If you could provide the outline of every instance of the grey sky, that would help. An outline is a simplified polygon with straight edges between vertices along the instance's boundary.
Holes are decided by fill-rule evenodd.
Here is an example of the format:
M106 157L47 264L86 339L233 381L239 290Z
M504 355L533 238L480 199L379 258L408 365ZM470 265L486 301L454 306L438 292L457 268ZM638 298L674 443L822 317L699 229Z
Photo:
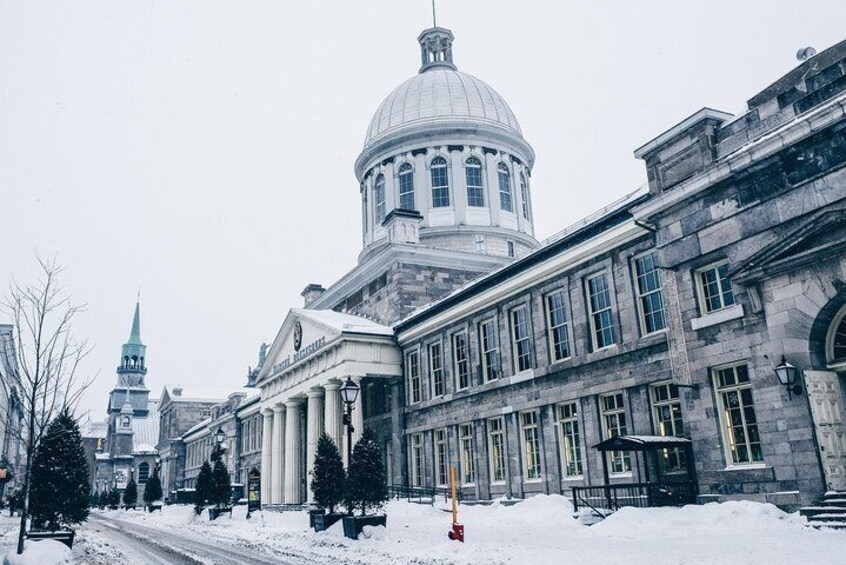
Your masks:
M91 305L75 329L97 345L86 369L101 372L84 405L102 418L122 343L128 338L137 288L142 288L142 336L148 347L148 385L157 398L164 384L240 387L262 341L272 341L288 307L301 305L300 291L310 281L328 285L353 266L361 247L358 187L352 169L371 116L382 99L420 66L416 35L432 23L429 0L334 2L235 1L45 2L0 0L0 258L0 283L6 288L11 273L26 281L34 271L33 250L57 256L68 267L63 281L76 300ZM845 38L846 4L842 1L621 1L543 2L440 0L438 23L455 31L455 60L460 69L487 81L507 99L538 156L532 182L537 234L541 239L645 183L645 172L632 150L704 105L736 113L746 100L794 66L796 49L809 44L821 50Z

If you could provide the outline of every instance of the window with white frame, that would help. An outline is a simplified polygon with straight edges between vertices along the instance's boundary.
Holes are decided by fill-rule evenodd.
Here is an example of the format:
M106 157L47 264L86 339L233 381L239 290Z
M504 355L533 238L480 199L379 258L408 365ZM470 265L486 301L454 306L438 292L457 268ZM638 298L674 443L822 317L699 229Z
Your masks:
M488 448L490 475L490 479L492 483L503 483L506 479L505 435L505 427L503 417L499 417L488 420Z
M467 331L456 332L452 337L454 366L455 382L456 390L463 390L469 387L470 381L470 367Z
M523 305L513 309L511 312L511 321L512 347L514 359L514 371L518 372L530 369L532 366L531 346L528 307Z
M475 157L470 157L465 164L465 169L467 189L467 194L468 206L477 207L484 207L485 205L481 162Z
M641 331L644 336L664 329L666 326L662 294L661 272L657 265L656 253L652 251L634 258L636 289L640 318Z
M429 352L429 374L432 385L433 396L441 396L445 394L444 372L443 370L441 342L429 344L428 354Z
M589 316L593 349L598 350L614 344L613 319L609 283L607 273L603 272L586 279Z
M503 211L513 212L513 201L511 185L510 173L508 168L505 164L500 162L498 165L498 182L500 198L500 206Z
M495 319L492 318L484 321L479 324L479 336L481 356L481 365L484 382L492 381L499 378L499 359L497 340Z
M459 426L460 452L461 480L463 485L470 485L475 483L475 455L473 437L473 424L464 424Z
M557 406L558 423L560 438L560 457L564 476L568 478L579 477L583 475L583 466L581 454L581 439L578 408L578 402L571 402Z
M436 486L446 486L449 482L448 458L447 453L447 434L445 429L434 430L433 439L435 471Z
M627 435L627 419L624 406L623 393L619 392L600 397L604 438L609 439L615 437ZM631 469L629 452L619 451L612 451L606 453L611 474L618 474L629 473Z
M420 375L420 356L419 351L410 351L407 357L407 367L409 378L409 397L410 403L416 403L422 401Z
M450 203L449 186L447 164L446 160L441 157L437 157L432 161L431 166L432 205L434 208L441 207L448 207Z
M520 173L520 182L522 205L522 212L523 216L526 220L530 220L530 207L529 192L528 183L525 174Z
M507 253L508 257L515 257L515 246L514 241L510 240L507 240Z
M422 486L423 455L422 434L415 434L410 437L410 442L411 476L411 481L413 486Z
M720 411L722 435L727 457L731 464L741 465L758 463L764 461L748 369L747 365L736 365L714 369L713 373Z
M551 361L556 362L569 358L571 356L570 345L570 325L566 308L566 291L562 289L549 294L545 297L547 320L547 333L549 345Z
M665 436L685 437L685 431L681 407L681 402L678 387L672 383L661 383L651 386L651 396L655 429L656 435ZM686 467L686 457L685 450L681 448L662 449L660 462L664 472L670 473L684 471Z
M533 410L520 413L523 449L523 468L525 480L539 480L541 477L541 460L540 443L538 425L538 415L537 411Z
M412 167L409 163L405 163L400 167L398 175L399 185L399 208L406 210L416 210L414 199L414 172Z
M729 268L728 263L722 263L704 268L696 271L696 276L701 309L703 314L713 312L735 304L735 299L731 282L727 275Z
M374 208L375 225L380 225L385 218L386 214L385 176L380 174L377 178L374 185Z

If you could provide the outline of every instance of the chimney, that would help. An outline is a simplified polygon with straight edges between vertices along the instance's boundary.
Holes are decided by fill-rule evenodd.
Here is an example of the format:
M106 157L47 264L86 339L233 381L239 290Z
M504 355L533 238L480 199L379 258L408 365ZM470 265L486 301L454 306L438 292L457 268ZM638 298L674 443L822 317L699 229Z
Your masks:
M174 386L172 389L173 396L176 397L180 397L184 388L181 386Z
M301 295L304 299L304 307L308 307L310 305L322 295L326 290L319 284L312 283L306 286Z

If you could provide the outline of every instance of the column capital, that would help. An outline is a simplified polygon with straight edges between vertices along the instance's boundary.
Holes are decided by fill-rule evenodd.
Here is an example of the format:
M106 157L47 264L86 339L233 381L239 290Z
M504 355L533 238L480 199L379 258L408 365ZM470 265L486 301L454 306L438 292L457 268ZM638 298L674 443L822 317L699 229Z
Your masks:
M274 413L283 413L286 409L286 404L278 403L272 407L273 414Z
M261 412L264 416L272 416L272 415L274 411L271 407L266 407L262 409Z
M287 409L298 409L303 404L301 399L290 398L284 402L284 407Z
M341 383L337 381L329 381L323 385L323 388L327 391L337 391L341 388Z
M317 388L315 389L311 389L307 391L307 396L309 399L316 398L322 398L324 395L324 391L321 389Z

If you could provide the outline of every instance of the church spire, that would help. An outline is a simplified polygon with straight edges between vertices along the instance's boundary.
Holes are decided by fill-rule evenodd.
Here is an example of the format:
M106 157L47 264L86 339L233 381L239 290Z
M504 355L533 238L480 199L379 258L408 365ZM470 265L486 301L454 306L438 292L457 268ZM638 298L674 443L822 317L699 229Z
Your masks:
M140 302L136 302L133 320L129 340L122 346L121 363L118 369L118 373L126 376L120 380L123 386L132 386L143 385L143 376L146 372L145 356L146 352L146 346L142 343L140 333Z
M129 340L126 344L137 345L142 345L140 334L140 302L137 302L136 304L132 326L130 335Z

